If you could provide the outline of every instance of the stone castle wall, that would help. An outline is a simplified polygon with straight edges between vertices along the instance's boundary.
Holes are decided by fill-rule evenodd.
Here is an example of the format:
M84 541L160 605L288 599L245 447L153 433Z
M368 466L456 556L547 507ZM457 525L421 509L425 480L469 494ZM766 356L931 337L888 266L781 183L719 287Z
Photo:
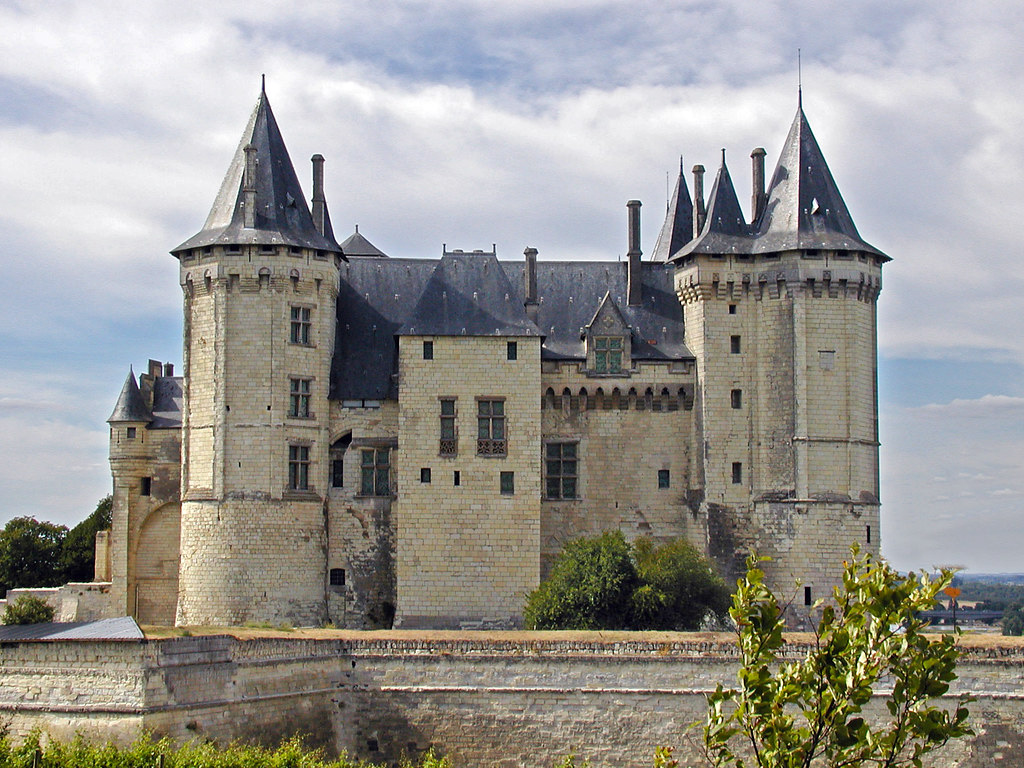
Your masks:
M547 766L571 751L599 766L649 766L654 745L674 746L681 765L700 764L690 724L704 716L704 696L719 683L733 683L738 655L730 636L656 633L350 633L322 639L280 637L244 640L221 636L125 642L39 642L7 644L0 658L0 718L16 739L39 726L64 739L77 732L100 741L129 741L147 728L180 741L205 737L224 743L236 739L272 743L295 732L308 732L312 744L378 761L396 760L402 752L417 753L433 744L459 766ZM959 680L949 699L966 692L978 698L970 707L976 736L946 748L928 763L939 768L976 768L1016 764L1024 748L1024 645L1007 640L965 647L958 670ZM791 653L801 653L798 637Z

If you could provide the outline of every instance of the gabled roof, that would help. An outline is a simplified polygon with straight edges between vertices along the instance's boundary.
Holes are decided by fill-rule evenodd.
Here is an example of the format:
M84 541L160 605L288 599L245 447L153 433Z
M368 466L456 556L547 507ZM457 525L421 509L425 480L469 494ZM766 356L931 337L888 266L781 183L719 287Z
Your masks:
M822 249L845 251L864 251L885 257L882 253L862 240L803 112L799 106L768 189L766 206L758 224L753 253L762 253L789 250Z
M325 236L317 231L265 91L261 91L260 96L242 136L219 192L202 230L173 250L175 254L183 250L217 244L241 244L286 245L338 252L340 248L330 233L329 216L325 213ZM245 148L250 145L256 148L255 195L255 227L244 227L244 179L246 164Z
M385 253L376 247L359 232L358 225L356 225L355 232L346 239L341 245L343 253L347 256L388 257Z
M612 297L610 291L607 291L601 301L596 311L590 321L584 328L588 331L597 324L602 317L610 317L611 321L606 321L609 325L614 324L615 329L624 331L629 329L629 326L622 314L617 303Z
M749 253L751 248L751 231L746 222L730 175L725 160L725 151L722 150L722 161L709 197L704 225L700 235L677 252L674 259L691 253L714 254Z
M686 184L682 162L680 157L680 169L675 188L667 207L666 217L650 259L656 262L666 262L692 239L693 228L693 204Z
M153 416L145 401L137 382L132 369L130 370L113 411L108 419L108 423L135 422L149 423L153 420Z
M524 306L494 254L445 253L436 267L411 314L398 331L398 335L475 336L541 336L537 327L526 315Z

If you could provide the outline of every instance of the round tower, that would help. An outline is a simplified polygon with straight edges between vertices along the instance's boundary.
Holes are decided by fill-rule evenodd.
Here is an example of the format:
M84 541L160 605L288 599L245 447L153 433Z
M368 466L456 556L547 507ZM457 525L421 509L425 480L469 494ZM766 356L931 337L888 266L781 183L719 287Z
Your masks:
M265 92L261 94L203 230L171 252L180 261L180 280L184 295L184 407L182 431L181 549L177 625L264 622L315 625L325 622L327 577L325 507L328 447L328 397L341 253L332 233L323 193L323 157L314 156L313 213L306 203Z

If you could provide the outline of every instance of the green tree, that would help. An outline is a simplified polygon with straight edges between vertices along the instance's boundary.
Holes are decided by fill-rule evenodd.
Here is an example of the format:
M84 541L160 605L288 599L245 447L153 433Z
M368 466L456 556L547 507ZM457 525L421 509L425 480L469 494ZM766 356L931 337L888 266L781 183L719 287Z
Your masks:
M23 625L43 623L48 623L53 621L55 611L53 607L43 599L29 595L24 595L7 605L1 621L6 625Z
M60 559L61 583L93 581L95 567L95 541L97 532L109 529L111 525L112 505L112 496L108 495L99 501L94 511L84 520L70 530L63 541Z
M638 584L637 573L631 557L631 548L619 531L602 533L599 537L575 539L566 544L555 563L549 577L528 597L524 615L527 627L534 629L610 629L623 628L632 595Z
M641 586L633 595L633 623L637 628L672 631L696 631L709 615L724 620L730 604L730 590L705 556L683 538L656 547L648 537L635 541L633 556Z
M36 520L30 517L12 518L0 533L0 594L5 594L7 590L18 587L40 587L57 586L63 583L63 573L60 560L62 544L67 533L66 527Z
M935 705L954 679L958 651L950 634L937 641L924 635L925 624L915 614L932 607L953 576L948 570L932 580L926 574L901 576L884 563L854 552L831 604L822 606L812 646L801 659L787 661L779 601L765 585L756 557L748 560L748 573L740 583L730 613L738 628L741 663L736 690L719 687L710 697L704 736L705 753L714 766L773 768L810 768L814 766L877 766L888 768L923 765L923 756L952 739L972 733L967 721L969 698L961 698L951 711ZM883 682L892 689L885 703L889 717L865 718L862 710Z
M526 626L532 629L635 629L696 630L710 613L724 619L729 603L729 591L706 558L691 545L680 539L657 547L648 539L641 539L631 546L619 531L569 541L560 554L549 577L528 597L525 612Z
M1002 634L1006 636L1021 636L1024 632L1024 606L1018 604L1008 607L1004 612L1002 628Z

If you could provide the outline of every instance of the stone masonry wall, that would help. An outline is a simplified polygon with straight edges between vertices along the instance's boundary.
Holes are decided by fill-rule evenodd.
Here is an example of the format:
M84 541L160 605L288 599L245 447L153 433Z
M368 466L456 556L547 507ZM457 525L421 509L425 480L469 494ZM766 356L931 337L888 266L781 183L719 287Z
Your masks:
M246 640L217 636L129 642L30 642L5 644L0 659L0 719L17 739L37 725L64 739L77 732L100 741L129 741L147 728L180 741L206 737L222 743L237 739L271 744L295 731L310 734L311 743L377 761L396 760L402 752L418 753L433 744L458 766L548 766L570 751L592 760L595 768L649 766L654 745L673 745L682 765L700 765L689 724L703 718L704 696L720 682L729 686L734 679L738 650L729 636L661 633L449 633L388 632L339 634L319 639L278 637ZM939 768L978 768L1017 764L1024 747L1024 646L1019 641L990 641L965 647L959 667L959 680L948 700L964 692L978 697L971 707L975 737L946 748L929 764ZM797 636L791 654L802 653Z

